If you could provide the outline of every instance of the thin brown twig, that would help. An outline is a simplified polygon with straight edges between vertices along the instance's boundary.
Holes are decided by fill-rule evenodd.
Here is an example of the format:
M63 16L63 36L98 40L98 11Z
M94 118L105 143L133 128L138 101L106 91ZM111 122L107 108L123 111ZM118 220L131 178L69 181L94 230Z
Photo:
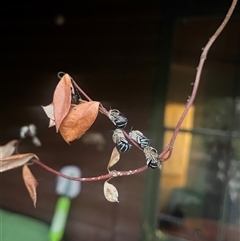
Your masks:
M127 176L132 175L145 171L147 168L147 166L143 166L143 167L132 170L124 171L119 171L113 170L111 171L107 174L94 177L80 178L65 175L48 166L43 163L38 159L36 159L33 161L37 164L50 172L67 179L75 181L87 182L92 181L96 181L105 180L113 177L122 176Z
M231 5L223 21L213 35L209 40L204 48L200 58L199 64L198 65L195 79L191 96L188 100L185 108L175 128L174 132L170 141L168 145L165 149L166 154L169 150L169 148L173 148L173 146L182 123L184 120L189 110L192 105L196 95L200 81L200 79L205 60L206 60L208 52L210 48L214 42L223 30L228 22L233 12L238 1L239 0L233 0ZM163 157L162 153L161 152L161 157Z
M163 156L161 159L161 162L165 162L166 161L171 157L173 148L169 148L171 149L166 149L169 151L165 154ZM167 154L166 158L165 156ZM161 152L161 154L162 154L162 153Z

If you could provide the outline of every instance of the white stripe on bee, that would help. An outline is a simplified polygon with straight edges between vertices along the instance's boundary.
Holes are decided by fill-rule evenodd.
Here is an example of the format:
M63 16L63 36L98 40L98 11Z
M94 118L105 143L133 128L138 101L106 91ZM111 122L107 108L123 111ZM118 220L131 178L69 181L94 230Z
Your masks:
M143 135L143 133L137 130L133 130L129 133L129 137L137 143L141 148L145 148L145 147L149 146L150 142L150 139Z
M108 116L110 120L111 120L113 124L117 126L117 127L122 129L125 128L128 122L127 118L122 115L119 110L115 109L111 109L110 111L109 109Z
M124 152L125 152L131 149L132 145L128 142L124 135L122 130L120 129L116 129L113 133L112 137L113 141L116 145L119 151Z

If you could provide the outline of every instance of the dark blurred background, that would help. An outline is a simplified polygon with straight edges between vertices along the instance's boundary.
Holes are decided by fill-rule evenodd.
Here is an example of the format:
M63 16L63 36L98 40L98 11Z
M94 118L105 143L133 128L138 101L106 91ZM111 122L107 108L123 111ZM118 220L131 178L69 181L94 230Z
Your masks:
M35 152L44 163L57 170L65 165L74 164L80 167L84 177L106 174L106 168L113 146L111 135L114 127L106 117L99 115L91 129L80 139L68 146L54 128L48 128L48 120L41 107L51 103L54 90L59 80L56 74L60 71L68 72L92 99L100 101L107 108L117 108L129 118L128 131L132 127L141 131L152 139L152 144L160 151L169 141L174 127L190 94L202 48L220 24L231 3L229 0L196 1L161 1L147 0L137 1L125 0L107 1L44 1L24 3L4 2L0 7L1 49L0 53L1 93L1 133L0 140L2 145L10 140L18 138L20 126L32 123L36 125L42 146L35 148L29 139L20 144L19 152ZM196 101L179 135L173 155L169 162L165 163L163 172L152 170L137 175L111 180L118 189L120 203L110 203L105 200L103 193L103 182L83 183L80 196L73 200L65 235L65 240L115 240L153 240L154 235L161 240L170 240L169 236L191 240L232 240L240 234L227 227L239 227L239 188L237 184L240 178L239 164L240 68L240 9L238 4L233 16L226 28L211 49L203 71L202 80ZM36 218L50 224L57 198L55 191L55 176L35 164L31 169L39 183L37 208L34 209L22 180L20 168L1 174L1 208ZM116 169L127 170L136 168L145 164L145 159L141 152L133 148L128 154L122 156L121 161L116 165ZM223 224L228 226L223 230Z

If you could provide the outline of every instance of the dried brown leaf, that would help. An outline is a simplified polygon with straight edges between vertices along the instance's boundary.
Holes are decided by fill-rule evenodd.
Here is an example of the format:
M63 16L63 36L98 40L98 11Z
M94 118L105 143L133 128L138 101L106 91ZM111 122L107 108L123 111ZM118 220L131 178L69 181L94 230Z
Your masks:
M67 115L69 111L71 104L71 79L69 75L67 74L65 74L61 79L58 84L55 90L53 97L54 119L56 126L57 133L63 120Z
M16 148L16 146L18 142L17 140L13 140L11 141L6 144L2 146L0 146L0 159L7 157L12 155Z
M8 171L8 170L21 166L25 164L30 160L33 158L38 159L38 158L35 154L31 153L27 153L25 154L19 154L3 158L0 158L0 172Z
M107 182L109 181L105 181L104 186L104 195L106 199L110 202L119 202L118 197L118 192L115 186L109 183Z
M36 207L37 195L36 190L38 183L33 175L27 165L24 165L22 171L23 179L30 196L33 201L34 207Z
M55 126L54 115L54 108L52 103L46 106L42 106L43 109L49 119L49 127Z
M99 105L100 103L95 101L91 101L89 102L81 103L81 104L71 107L70 111L66 117L62 122L60 128L60 133L66 142L69 143L69 142L79 138L90 128L96 119L96 118L98 114Z
M116 147L114 147L114 148L111 155L107 168L109 172L109 168L116 164L120 159L120 154Z

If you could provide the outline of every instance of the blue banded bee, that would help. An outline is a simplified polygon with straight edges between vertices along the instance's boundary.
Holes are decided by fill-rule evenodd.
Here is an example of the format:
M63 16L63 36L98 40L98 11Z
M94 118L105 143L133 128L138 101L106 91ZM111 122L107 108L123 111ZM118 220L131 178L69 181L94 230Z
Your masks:
M116 129L113 133L112 137L113 141L116 145L117 149L121 152L126 152L131 149L132 145L128 142L123 133L121 129Z
M115 109L111 109L110 111L109 109L108 115L109 119L113 122L113 124L117 126L117 128L124 129L126 126L128 122L127 118L122 115L119 110Z
M153 169L157 168L161 169L162 167L160 160L158 156L158 152L155 148L148 146L144 148L143 151L145 155L148 167Z
M79 90L72 84L71 87L71 103L74 104L78 105L80 103L81 97Z
M137 130L132 130L129 134L130 139L134 140L141 148L145 148L145 147L149 146L150 142L150 139L149 139L143 135L143 133Z

